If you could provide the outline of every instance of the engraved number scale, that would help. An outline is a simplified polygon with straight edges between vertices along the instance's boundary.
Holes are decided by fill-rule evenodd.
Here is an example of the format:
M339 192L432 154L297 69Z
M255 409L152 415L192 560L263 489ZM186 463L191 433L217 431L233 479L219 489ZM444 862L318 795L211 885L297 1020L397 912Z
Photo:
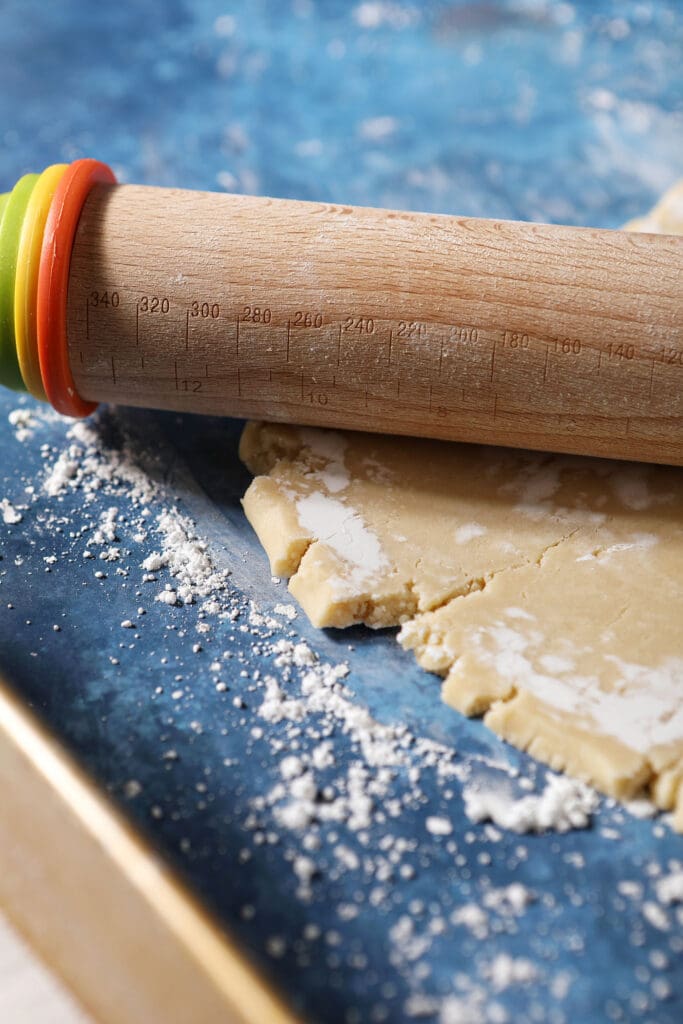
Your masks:
M68 308L69 359L81 397L134 405L606 455L683 464L683 238L448 217L130 186L101 187L94 189L81 216L72 258Z

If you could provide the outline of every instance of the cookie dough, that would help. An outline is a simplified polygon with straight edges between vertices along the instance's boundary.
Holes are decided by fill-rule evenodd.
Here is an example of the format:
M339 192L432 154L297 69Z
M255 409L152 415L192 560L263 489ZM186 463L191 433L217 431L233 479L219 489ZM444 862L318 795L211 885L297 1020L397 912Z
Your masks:
M400 625L399 643L412 650L423 667L444 677L443 699L467 715L480 715L496 733L557 769L564 769L622 800L647 792L660 808L674 811L674 826L683 832L683 470L391 437L252 423L245 428L239 454L256 476L244 498L244 508L269 557L273 573L290 578L290 589L315 625L342 627L361 621L372 627ZM683 228L672 212L682 194L672 189L669 200L644 219L647 231L660 224Z

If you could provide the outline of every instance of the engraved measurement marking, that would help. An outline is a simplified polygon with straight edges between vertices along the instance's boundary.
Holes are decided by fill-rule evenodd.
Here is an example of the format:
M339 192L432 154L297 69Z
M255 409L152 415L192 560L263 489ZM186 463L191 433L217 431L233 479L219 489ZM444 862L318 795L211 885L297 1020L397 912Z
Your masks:
M420 428L424 426L424 421L419 419L413 419L410 414L410 406L397 411L389 407L384 407L384 413L387 422L394 422L403 429L408 425L414 424ZM559 430L563 429L563 416L559 414L548 414L544 417L550 425L554 426ZM357 412L357 406L351 405L338 405L330 409L330 412L350 414ZM268 400L271 406L282 407L284 411L292 406L291 400L286 398L279 399L273 398ZM314 404L324 407L327 403L313 392L306 396L307 405ZM254 406L256 415L260 407L261 399L254 397L244 398L245 404ZM449 410L439 405L434 412L435 416L442 418L448 415ZM565 417L564 423L567 427L572 426L571 417ZM574 436L590 436L575 431Z
M241 379L240 370L238 366L237 369L237 375L238 393L238 397L242 397L241 384Z
M505 361L513 357L515 351L529 350L527 357L540 369L540 344L544 344L542 380L544 386L551 387L552 374L549 362L550 345L557 359L579 357L587 351L583 342L574 338L544 338L532 336L531 332L512 332L494 325L467 328L470 342L487 339L487 345L474 345L466 350L459 345L449 345L461 327L440 322L376 320L356 315L339 319L336 343L336 367L345 367L347 354L342 349L343 333L356 330L357 336L382 333L384 341L382 358L371 362L366 368L367 373L379 387L378 398L382 392L389 398L392 382L382 380L382 365L400 371L402 361L393 348L394 335L405 337L413 357L419 360L420 351L409 343L432 335L432 348L428 354L435 357L435 345L439 344L438 359L433 361L424 383L441 381L452 359L454 370L460 364L468 366L470 359L478 374L483 371L490 351L490 382L493 386L502 372L498 347L502 342ZM635 362L650 363L649 380L640 382L644 398L652 404L661 384L655 373L657 363L661 363L667 375L683 364L683 351L673 346L660 345L656 351L651 347L639 347L625 342L618 345L596 346L597 360L592 360L591 372L600 377L603 354L609 365L628 373ZM86 339L90 341L98 337L99 329L106 321L98 316L91 322L90 307L98 312L111 314L120 304L119 292L106 291L87 295L84 322ZM169 312L170 299L143 297L135 301L135 346L141 347L139 315L144 312ZM248 307L253 326L274 329L275 316L268 307ZM370 407L376 396L361 385L355 397L359 407ZM116 359L112 357L111 380L116 386L124 370L120 351L116 353ZM291 367L291 329L294 321L283 316L280 326L287 326L286 361ZM238 314L234 321L236 353L239 358L242 316ZM397 386L396 394L406 396L411 390L412 380L404 377ZM187 304L184 337L184 351L189 352L189 317L194 314ZM199 308L201 316L205 305L211 319L217 319L218 304L203 303ZM144 357L140 353L129 365L145 369ZM442 413L437 409L432 391L429 412L432 416ZM202 372L200 363L195 372L209 380L208 363ZM84 349L80 349L78 356L81 365L88 367ZM304 346L304 357L314 356L314 347ZM301 381L302 402L306 397L306 383ZM264 363L268 360L269 346L261 354ZM419 323L417 330L400 330L405 323L411 328ZM176 374L178 390L182 390L183 383ZM302 367L302 377L308 372L305 361ZM258 344L253 355L259 358ZM340 388L336 379L331 387ZM302 317L301 326L308 326Z
M304 390L304 372L300 373L302 389L300 401L306 407L313 405L321 411L327 406L336 413L344 413L350 416L359 413L363 406L368 410L370 397L380 402L387 421L399 423L404 427L408 423L415 422L410 415L411 403L404 406L387 401L387 394L371 395L367 387L361 386L349 394L350 401L329 405L329 398L325 391ZM576 436L588 436L581 431L580 420L576 420L572 415L546 413L542 415L549 427L556 426L559 431L570 431ZM628 436L631 429L631 418L621 417L614 419L600 417L607 424L622 428L622 436ZM238 368L237 375L239 396L247 405L259 410L262 399L257 395L242 396L240 372ZM277 391L269 399L269 405L283 409L292 408L292 397L278 395ZM434 407L432 402L431 415L442 420L455 414L457 419L458 410L439 405ZM178 390L200 392L202 383L196 380L182 380ZM497 418L499 397L497 393L492 396L494 404L488 412L489 423L493 426ZM400 380L395 381L397 397L401 392L401 384L411 384ZM309 382L315 386L315 377ZM423 413L428 411L421 406ZM462 394L465 400L464 388Z
M178 391L179 389L178 373L178 369L177 360L174 360L174 366L175 386L175 390Z

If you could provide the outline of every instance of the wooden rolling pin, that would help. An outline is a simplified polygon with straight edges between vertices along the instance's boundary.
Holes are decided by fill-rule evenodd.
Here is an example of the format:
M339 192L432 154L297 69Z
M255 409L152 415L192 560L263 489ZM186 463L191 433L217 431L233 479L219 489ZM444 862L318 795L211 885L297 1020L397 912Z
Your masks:
M76 394L84 403L104 401L138 406L488 443L683 465L683 238L369 209L327 204L111 184L105 173L91 175L73 229L67 301L51 315L65 319L65 353ZM48 395L49 362L40 353Z

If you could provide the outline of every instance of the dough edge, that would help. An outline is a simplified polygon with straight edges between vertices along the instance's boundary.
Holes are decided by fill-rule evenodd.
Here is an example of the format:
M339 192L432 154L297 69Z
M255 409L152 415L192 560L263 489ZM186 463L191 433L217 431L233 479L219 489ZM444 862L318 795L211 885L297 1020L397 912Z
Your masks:
M503 739L558 771L565 771L623 802L646 794L660 810L672 811L673 828L683 833L683 745L655 749L648 757L603 732L591 731L589 723L563 711L561 715L529 691L512 686L500 677L488 679L485 688L467 672L467 652L454 660L436 646L431 656L426 643L420 653L415 652L419 664L428 671L447 676L440 692L445 703L469 717L483 716L484 724ZM405 649L420 646L411 640L411 631L419 630L421 621L410 619L417 611L415 599L407 590L402 601L387 587L345 598L335 593L330 581L338 576L344 564L325 545L302 529L290 497L269 474L283 461L295 460L305 447L295 428L252 422L245 426L240 443L240 458L256 476L242 499L245 513L267 553L273 574L290 577L289 588L315 627L340 628L359 622L377 626L407 624L398 639ZM479 582L471 580L471 587L450 598L447 604L479 592Z

